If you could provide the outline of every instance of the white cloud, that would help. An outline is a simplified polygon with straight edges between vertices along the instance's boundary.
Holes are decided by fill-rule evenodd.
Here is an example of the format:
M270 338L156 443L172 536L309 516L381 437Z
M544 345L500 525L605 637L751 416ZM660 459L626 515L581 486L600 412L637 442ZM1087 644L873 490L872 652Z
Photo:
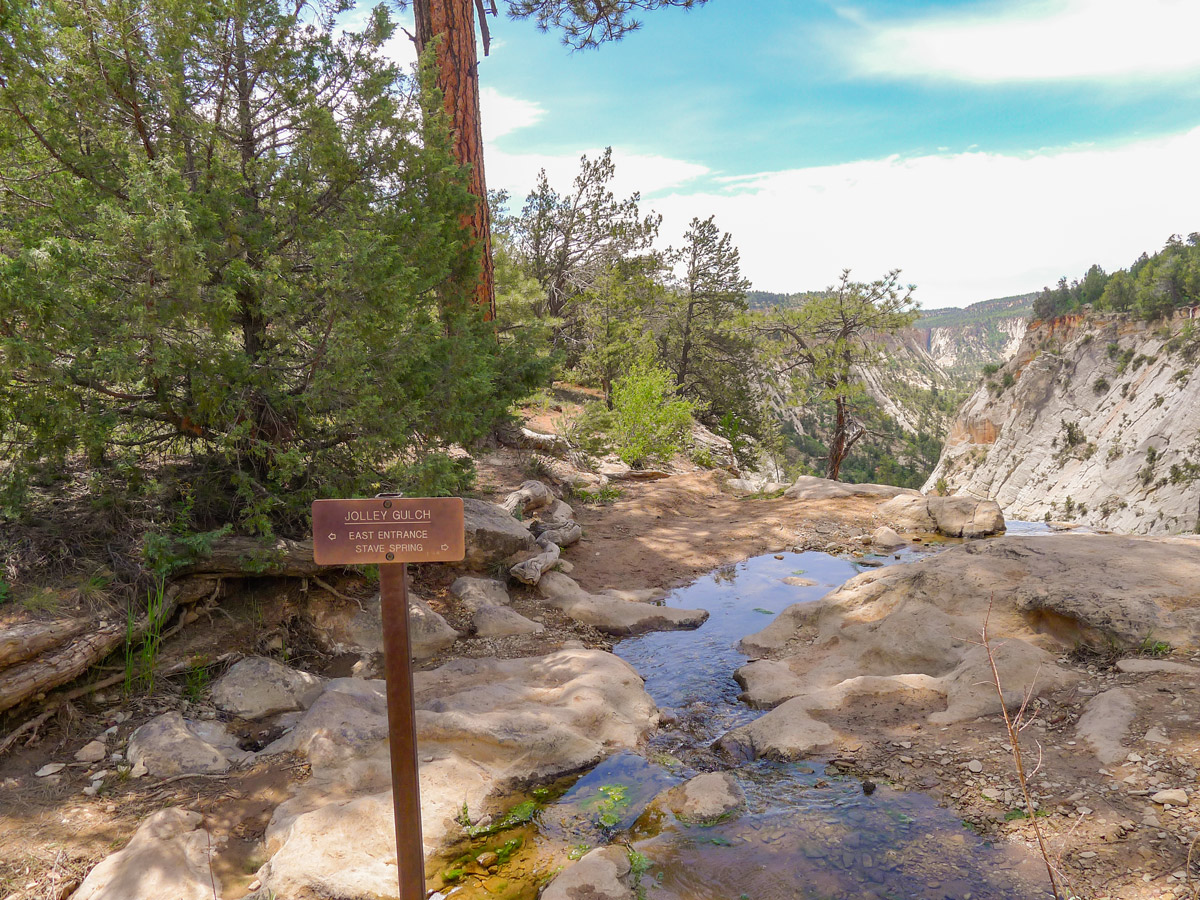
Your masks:
M977 83L1074 79L1139 79L1184 77L1200 71L1200 5L1193 0L1012 0L985 13L960 13L872 24L857 12L844 17L865 32L848 41L846 34L838 35L839 47L846 48L859 74L907 77L947 78Z
M481 119L484 140L488 143L519 129L534 125L543 118L545 111L541 105L535 102L508 96L490 87L482 87L480 91Z

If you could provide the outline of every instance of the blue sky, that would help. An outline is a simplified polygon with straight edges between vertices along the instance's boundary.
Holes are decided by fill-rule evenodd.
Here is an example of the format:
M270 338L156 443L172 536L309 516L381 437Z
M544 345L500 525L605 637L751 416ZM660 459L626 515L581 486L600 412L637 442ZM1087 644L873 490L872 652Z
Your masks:
M926 307L957 305L1038 288L1097 262L1109 269L1126 265L1143 250L1155 251L1172 232L1200 231L1200 4L1193 0L980 0L823 2L819 0L713 0L689 12L671 9L645 14L643 29L599 50L573 53L529 23L492 19L493 48L480 67L489 184L522 199L542 166L559 189L566 189L581 156L613 145L621 193L640 190L646 206L664 213L664 243L678 240L691 217L713 214L741 247L744 271L759 289L790 291L826 286L847 266L865 280L899 266Z

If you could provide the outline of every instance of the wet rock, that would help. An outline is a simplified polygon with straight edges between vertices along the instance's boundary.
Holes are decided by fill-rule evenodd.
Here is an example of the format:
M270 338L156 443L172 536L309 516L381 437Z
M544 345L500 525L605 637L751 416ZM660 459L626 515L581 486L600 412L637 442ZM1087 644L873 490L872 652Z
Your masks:
M265 657L250 657L237 662L212 687L212 699L218 709L241 718L256 719L282 712L301 710L310 706L322 690L322 680L315 675L297 670Z
M626 850L620 847L607 847L591 851L556 877L541 895L541 900L633 900L634 893L628 882L631 867Z
M94 740L83 746L83 747L73 755L77 762L91 763L99 762L107 757L107 747L104 741Z
M203 818L200 813L174 808L157 811L145 820L124 849L106 858L93 869L73 896L74 900L139 900L143 898L167 898L174 900L211 900L220 893L221 887L211 867L212 856L219 846L202 826Z
M551 571L544 574L538 585L539 591L548 603L578 622L592 626L605 633L624 636L659 630L688 629L698 627L709 617L707 611L683 609L655 605L646 601L662 595L656 591L627 591L609 590L594 594L587 592L565 574Z
M516 520L500 506L476 499L466 498L464 502L466 551L465 565L476 570L485 570L504 562L517 553L533 551L537 548L533 537L526 526Z
M1100 761L1106 764L1115 764L1124 760L1128 752L1122 744L1135 716L1137 698L1134 692L1125 688L1114 688L1099 694L1088 702L1076 726L1076 737L1090 746Z
M483 638L490 638L539 633L545 630L544 624L531 621L510 608L499 606L485 606L474 613L473 620L476 636Z
M187 720L176 710L153 718L132 733L129 743L128 758L135 768L143 765L150 775L164 777L186 774L216 774L224 772L234 763L249 759L251 754L239 749L234 738L226 733L218 723Z
M919 493L911 489L867 483L859 484L847 483L811 476L801 476L784 492L784 497L789 499L813 501L854 497L865 497L881 499L893 498L902 495L914 495Z
M494 792L514 784L544 781L594 764L614 750L635 747L657 721L656 709L634 668L610 653L571 649L540 658L459 660L415 675L423 834L427 853L460 832L459 818L464 805L475 815ZM263 752L295 751L309 758L313 775L273 815L264 840L269 854L292 847L260 874L264 884L284 896L360 896L329 893L330 885L341 884L342 871L362 870L371 881L390 857L394 891L394 836L391 830L385 689L383 683L336 678L290 732ZM352 835L345 843L329 842L332 848L320 855L308 849L326 833L343 827Z
M697 776L682 784L661 793L651 803L671 811L681 822L702 824L712 823L729 816L745 805L745 796L736 778L727 772L713 772Z

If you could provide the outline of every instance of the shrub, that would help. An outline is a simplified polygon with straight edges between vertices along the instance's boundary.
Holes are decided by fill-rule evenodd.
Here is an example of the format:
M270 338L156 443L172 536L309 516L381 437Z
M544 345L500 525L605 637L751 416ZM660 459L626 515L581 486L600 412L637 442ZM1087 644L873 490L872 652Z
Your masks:
M641 467L652 461L665 461L685 449L692 422L693 403L676 396L670 373L647 362L641 362L614 384L611 434L619 459L634 467Z
M1107 379L1103 377L1098 377L1093 384L1093 389L1094 393L1099 394L1103 393L1109 390L1111 386Z

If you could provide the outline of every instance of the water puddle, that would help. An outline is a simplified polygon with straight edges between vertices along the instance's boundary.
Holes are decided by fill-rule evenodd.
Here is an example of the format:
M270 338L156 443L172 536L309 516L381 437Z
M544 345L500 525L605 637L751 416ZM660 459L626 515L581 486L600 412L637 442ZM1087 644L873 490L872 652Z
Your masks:
M618 753L585 774L529 796L538 808L526 825L461 845L430 869L430 887L455 900L532 900L558 870L594 847L620 843L638 860L638 900L760 900L858 898L865 900L1008 900L1048 896L1039 883L1045 877L1028 853L990 846L927 796L880 786L868 795L860 782L817 760L791 764L758 761L737 766L711 747L720 736L762 714L741 703L733 672L748 659L735 648L738 639L762 629L789 604L815 600L870 567L910 561L938 548L927 544L887 556L845 558L814 552L767 555L721 569L669 595L667 605L708 609L711 618L697 630L653 633L621 641L614 651L638 670L663 714L663 724L641 753ZM669 813L644 814L655 794L702 772L730 769L747 795L747 807L732 819L704 826L676 821ZM487 868L476 862L481 855L508 846L503 863Z

